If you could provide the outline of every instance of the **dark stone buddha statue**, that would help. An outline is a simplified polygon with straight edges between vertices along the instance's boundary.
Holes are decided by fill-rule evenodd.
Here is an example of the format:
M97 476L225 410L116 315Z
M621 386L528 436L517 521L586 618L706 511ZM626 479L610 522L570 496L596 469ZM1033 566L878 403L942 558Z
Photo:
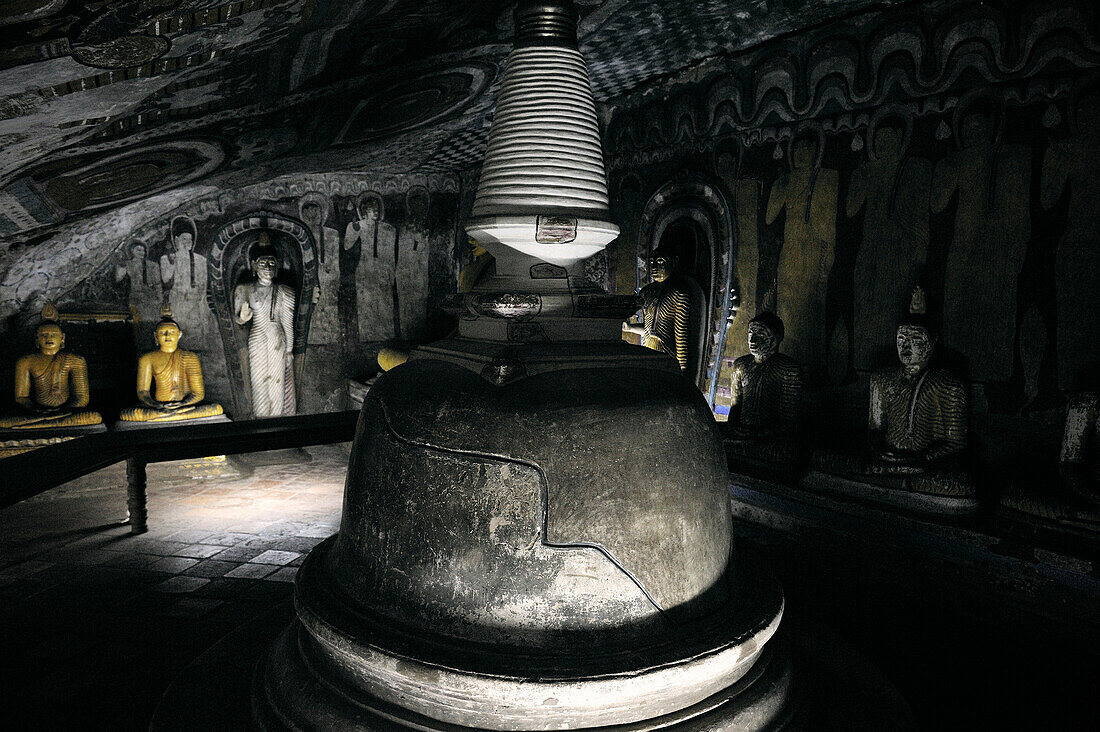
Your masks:
M785 332L782 320L772 312L762 312L748 323L748 354L735 360L730 378L731 398L730 420L726 424L723 438L731 469L740 472L787 472L798 468L797 439L803 386L801 370L796 361L778 351Z
M846 493L870 493L866 496L920 510L953 513L968 512L976 508L975 489L962 460L967 446L967 394L965 384L951 372L932 363L938 334L931 318L925 314L923 291L916 289L908 316L900 323L895 334L899 365L878 371L871 376L869 406L869 443L861 453L818 450L813 459L815 471L806 479L810 487L841 490Z

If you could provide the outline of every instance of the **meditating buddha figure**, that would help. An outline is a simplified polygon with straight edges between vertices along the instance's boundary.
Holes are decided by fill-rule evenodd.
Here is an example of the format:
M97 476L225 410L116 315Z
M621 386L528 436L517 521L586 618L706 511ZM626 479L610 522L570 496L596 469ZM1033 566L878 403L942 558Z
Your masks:
M909 316L896 328L896 345L900 365L873 373L870 384L869 414L870 450L865 456L818 451L814 457L815 468L837 474L850 481L868 483L928 495L973 501L974 488L963 466L962 456L967 445L967 401L965 384L948 370L932 365L937 335L930 318L925 314L923 290L914 290ZM977 507L974 503L964 507L945 504L936 507L951 510Z
M658 252L648 261L653 282L643 287L639 294L642 298L641 323L624 323L623 331L639 334L641 346L667 353L678 361L681 371L687 371L689 355L688 336L689 320L691 313L691 291L681 278L675 275L676 257Z
M1094 510L1100 506L1100 418L1100 395L1095 392L1088 392L1073 396L1068 408L1060 455L1059 470L1062 485L1077 498L1085 501Z
M153 332L158 349L145 354L138 360L137 396L142 405L121 411L120 420L128 422L172 422L220 415L224 412L220 404L204 402L205 390L200 360L197 354L178 348L183 331L173 319L170 305L165 305L161 312L161 319Z
M78 355L63 352L65 336L58 323L59 313L50 303L42 310L42 321L36 331L36 342L39 352L19 358L15 366L15 401L26 413L22 415L0 418L0 429L36 429L80 427L101 424L101 416L96 412L85 409L89 403L90 392L86 361Z
M900 366L878 371L871 377L869 423L873 453L878 462L871 465L872 472L887 474L913 474L946 464L960 456L967 443L966 389L963 383L947 370L931 366L936 340L930 321L924 313L923 292L918 288L914 294L910 316L897 327L896 342Z
M778 351L784 335L784 323L775 313L765 311L754 317L747 325L749 354L734 360L730 382L732 394L730 420L726 425L724 440L731 467L738 465L765 467L763 463L777 463L776 467L786 467L778 464L792 460L795 455L802 393L802 374L798 363Z

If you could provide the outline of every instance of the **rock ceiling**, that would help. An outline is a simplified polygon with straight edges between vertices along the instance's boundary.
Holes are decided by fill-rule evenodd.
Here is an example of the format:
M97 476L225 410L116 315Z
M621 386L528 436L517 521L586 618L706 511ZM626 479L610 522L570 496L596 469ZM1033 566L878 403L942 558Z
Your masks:
M497 0L126 0L121 2L60 0L13 0L0 7L0 245L9 250L59 234L64 225L170 192L239 187L289 174L352 171L389 175L457 172L477 165L483 150L502 61L510 48L512 2ZM588 59L595 96L601 103L717 55L735 53L775 36L811 26L872 4L865 0L578 0L582 49Z

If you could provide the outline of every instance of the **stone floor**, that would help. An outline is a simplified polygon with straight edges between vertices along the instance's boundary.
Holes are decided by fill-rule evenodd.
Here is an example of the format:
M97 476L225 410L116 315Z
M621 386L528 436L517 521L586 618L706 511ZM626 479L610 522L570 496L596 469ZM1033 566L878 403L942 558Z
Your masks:
M149 466L149 533L135 538L119 521L125 517L125 474L121 464L0 511L0 722L5 728L47 730L146 730L168 685L182 677L175 689L208 712L216 730L245 728L248 710L239 703L255 656L240 652L216 669L226 699L215 699L207 684L195 694L195 659L253 631L252 646L261 647L289 620L293 575L307 551L338 528L347 455L344 446L310 448L312 463L257 467L249 478L189 478L191 474L219 473L220 467L205 462ZM921 570L925 560L897 559L866 547L830 544L825 533L761 532L739 524L737 531L766 556L785 586L789 616L834 629L892 681L911 706L922 730L1012 729L1095 729L1100 716L1100 650L1072 640L1072 624L1061 634L1052 633L1066 608L1052 607L1025 623L992 624L999 595L980 593L968 598L964 588L983 580L980 566L971 575L943 576ZM944 596L961 594L963 610ZM162 725L157 730L197 728Z
M146 729L163 692L182 669L221 637L251 620L286 611L296 568L313 546L338 529L347 456L343 445L309 448L313 462L256 468L251 477L190 479L191 472L211 472L211 466L149 465L149 533L134 537L120 521L125 518L125 469L120 464L0 511L0 622L2 642L0 722L33 723L33 729Z

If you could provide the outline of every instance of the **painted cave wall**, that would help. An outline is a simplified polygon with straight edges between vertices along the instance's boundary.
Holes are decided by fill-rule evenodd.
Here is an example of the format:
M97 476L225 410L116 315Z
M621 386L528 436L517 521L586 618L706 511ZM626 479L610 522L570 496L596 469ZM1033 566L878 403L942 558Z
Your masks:
M1047 2L932 2L865 13L707 65L615 102L605 134L613 207L623 231L610 256L615 291L634 291L649 280L644 260L670 226L664 213L677 208L706 243L688 266L715 280L709 323L710 371L705 385L715 399L723 396L722 371L745 347L746 323L760 309L777 310L787 325L783 350L804 363L818 400L834 408L841 393L851 421L865 420L865 379L869 371L895 362L893 329L918 284L927 292L929 310L942 319L941 358L969 380L974 412L1008 414L1057 408L1068 393L1100 386L1100 100L1098 7L1084 0ZM696 263L710 256L709 270Z
M57 256L57 242L42 243L40 252L30 250L7 274L7 332L3 334L0 380L10 385L12 363L19 354L33 350L34 315L48 296L70 322L63 323L70 349L88 357L95 405L109 412L134 401L133 382L136 355L154 348L152 330L166 301L184 332L180 346L201 356L209 399L221 402L233 416L249 416L252 404L243 378L247 365L247 327L233 323L231 305L235 284L249 279L248 250L265 230L281 256L280 280L295 292L296 311L293 348L299 413L346 409L346 378L374 374L376 353L383 343L415 343L442 337L452 324L437 306L443 294L456 290L456 220L461 188L457 179L439 175L376 179L366 175L330 174L288 177L232 191L203 193L156 213L134 211L87 223L64 242L65 256Z

